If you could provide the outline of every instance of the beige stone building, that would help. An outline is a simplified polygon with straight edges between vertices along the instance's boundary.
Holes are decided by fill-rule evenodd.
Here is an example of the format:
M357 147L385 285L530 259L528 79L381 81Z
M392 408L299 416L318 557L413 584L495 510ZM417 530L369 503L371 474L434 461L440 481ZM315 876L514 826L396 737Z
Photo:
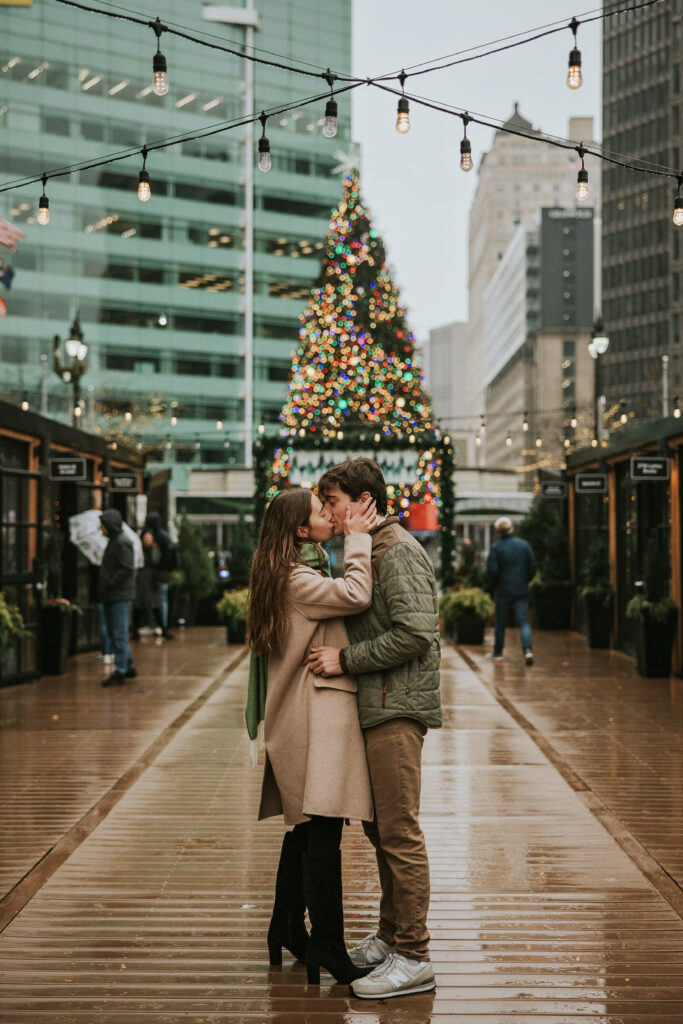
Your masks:
M490 338L485 335L485 315L487 291L499 265L519 228L530 226L535 213L544 207L576 207L576 176L578 168L576 154L538 141L539 131L520 113L517 104L506 125L528 134L528 139L496 131L491 149L482 155L478 170L478 185L470 213L469 232L469 317L466 373L468 406L463 412L471 416L474 424L485 407L485 380ZM567 132L572 141L589 143L593 134L593 118L572 118ZM599 177L599 161L586 160L589 172L590 200L598 219ZM486 443L481 445L481 457L491 465Z

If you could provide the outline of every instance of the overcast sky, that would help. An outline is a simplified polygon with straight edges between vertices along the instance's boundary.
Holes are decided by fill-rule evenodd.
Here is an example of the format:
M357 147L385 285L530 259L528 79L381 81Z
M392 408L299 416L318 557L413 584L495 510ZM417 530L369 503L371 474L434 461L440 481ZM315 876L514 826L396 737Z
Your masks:
M423 340L431 328L467 317L467 259L468 213L476 185L476 168L481 153L491 147L492 130L470 125L474 170L467 175L459 169L459 145L462 132L459 119L411 105L411 131L402 137L395 130L397 98L370 87L354 91L354 137L362 145L361 182L363 195L385 244L416 340ZM570 116L593 116L601 136L601 22L580 26L577 41L583 57L583 86L577 91L568 90L565 80L572 35L569 29L507 52L407 81L406 90L496 119L507 120L518 100L521 112L536 128L566 138ZM353 0L353 71L360 76L389 73L529 29L572 18L600 5L572 7L566 0L471 0Z

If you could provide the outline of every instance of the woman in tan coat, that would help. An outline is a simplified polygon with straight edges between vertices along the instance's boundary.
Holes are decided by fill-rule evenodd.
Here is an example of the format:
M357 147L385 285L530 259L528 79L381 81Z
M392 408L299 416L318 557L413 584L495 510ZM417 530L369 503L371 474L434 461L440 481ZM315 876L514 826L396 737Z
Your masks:
M276 884L276 898L268 939L271 963L280 963L283 945L307 963L309 983L318 983L322 966L345 984L368 972L351 964L344 945L340 845L344 817L372 820L373 808L363 740L358 719L355 679L342 675L327 679L315 675L304 662L312 646L348 644L342 615L359 613L370 605L372 594L370 530L375 522L374 502L345 521L345 578L334 580L305 564L300 557L301 544L330 540L334 528L319 499L308 490L292 488L277 494L266 510L252 567L247 635L256 655L268 653L268 674L264 729L266 758L259 819L281 814L294 831L285 834ZM303 921L305 902L313 930L308 938Z

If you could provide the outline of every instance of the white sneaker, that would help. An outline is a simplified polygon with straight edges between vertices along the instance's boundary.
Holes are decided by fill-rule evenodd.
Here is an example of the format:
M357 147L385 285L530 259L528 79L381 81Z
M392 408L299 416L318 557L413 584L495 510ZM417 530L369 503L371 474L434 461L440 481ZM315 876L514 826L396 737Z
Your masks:
M156 634L154 628L147 626L143 626L139 628L138 632L140 636L152 636Z
M102 659L103 663L108 664L114 664L114 655L113 653L111 654L106 654L102 656Z
M502 663L504 660L504 656L501 654L489 653L486 658L490 660L497 663Z
M348 950L349 957L354 965L359 966L363 966L378 965L384 962L389 955L395 951L395 947L385 942L374 933L371 933L356 946Z
M524 654L525 663L528 665L532 665L534 660L532 650L526 650Z
M420 962L415 965L399 954L391 953L384 962L369 974L351 983L351 989L356 997L368 999L380 999L429 991L435 988L436 984L431 962Z

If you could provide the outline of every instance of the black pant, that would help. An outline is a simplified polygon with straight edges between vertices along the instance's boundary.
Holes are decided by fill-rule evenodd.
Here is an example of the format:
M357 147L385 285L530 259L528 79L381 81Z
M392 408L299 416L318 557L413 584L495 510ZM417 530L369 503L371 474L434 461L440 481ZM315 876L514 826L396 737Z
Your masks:
M324 857L332 854L340 849L343 825L343 818L331 818L319 816L313 816L310 821L296 825L293 830L302 850L309 857Z

